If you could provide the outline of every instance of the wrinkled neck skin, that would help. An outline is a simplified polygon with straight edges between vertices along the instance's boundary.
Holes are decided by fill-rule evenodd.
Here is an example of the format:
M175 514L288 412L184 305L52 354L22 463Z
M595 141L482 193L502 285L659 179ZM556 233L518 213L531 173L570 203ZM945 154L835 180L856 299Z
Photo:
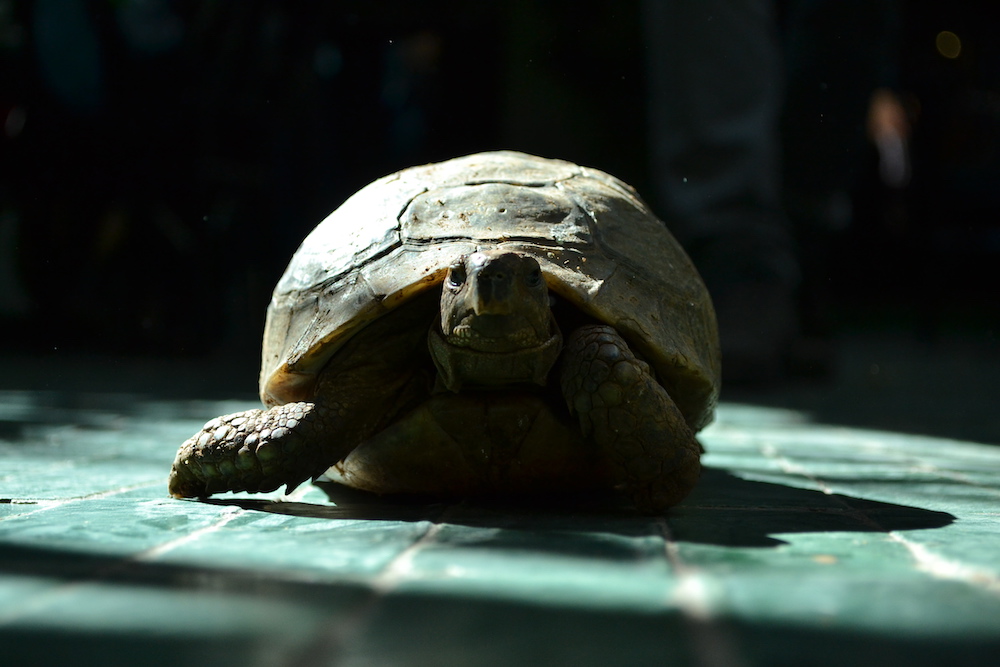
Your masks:
M561 349L561 336L551 311L549 295L536 259L518 254L495 250L473 253L450 267L441 295L439 328L432 328L429 337L429 347L441 380L447 389L458 392L463 386L492 386L523 382L543 384Z

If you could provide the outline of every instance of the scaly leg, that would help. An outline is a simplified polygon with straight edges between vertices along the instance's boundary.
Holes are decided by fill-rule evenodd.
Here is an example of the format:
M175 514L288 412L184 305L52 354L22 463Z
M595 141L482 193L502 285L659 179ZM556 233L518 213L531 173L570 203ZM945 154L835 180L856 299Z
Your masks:
M575 331L568 339L564 353L561 379L562 389L570 411L578 417L583 434L594 441L605 455L617 488L629 496L639 511L659 512L683 499L697 483L700 473L700 445L667 392L656 380L646 363L635 356L621 336L611 327L603 325L587 325Z
M274 490L286 483L289 491L324 469L323 461L330 456L327 447L317 446L326 431L336 432L331 426L332 416L312 403L301 402L278 406L267 410L255 409L219 417L206 423L201 431L185 442L178 451L170 476L168 486L170 494L176 497L203 497L222 491L239 491L262 492Z
M409 409L429 392L432 369L426 349L426 304L417 303L405 306L391 316L381 318L350 340L318 377L314 402L301 402L231 414L214 419L180 447L169 478L168 489L174 497L204 497L223 491L267 492L286 484L289 491L304 481L317 476L349 454L358 445L386 426L400 411Z

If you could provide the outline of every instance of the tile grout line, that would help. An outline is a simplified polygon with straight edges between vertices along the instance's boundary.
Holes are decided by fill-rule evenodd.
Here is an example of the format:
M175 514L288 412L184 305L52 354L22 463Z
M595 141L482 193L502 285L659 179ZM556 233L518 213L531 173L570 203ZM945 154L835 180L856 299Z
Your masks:
M677 543L673 538L672 533L665 518L659 516L655 523L664 542L664 553L667 560L679 580L677 590L681 592L674 595L674 599L685 613L700 620L707 620L712 616L707 592L701 584L702 580L697 569L688 565L681 560Z
M889 539L905 548L914 560L918 569L936 578L962 582L973 587L1000 596L1000 576L995 572L958 562L935 553L919 543L911 541L895 531L889 531L864 511L853 508L842 500L836 498L834 492L821 480L779 453L776 447L765 443L760 449L764 455L775 460L782 469L789 473L801 475L815 484L822 492L832 496L860 520L864 523L887 535Z
M895 532L888 532L890 539L906 548L916 562L918 569L937 578L962 582L995 595L1000 595L1000 574L991 571L952 560L933 552L923 545L912 541Z
M859 447L867 451L885 455L891 455L894 463L898 463L908 472L921 472L935 474L943 478L968 486L986 491L993 495L1000 495L1000 489L978 482L959 472L940 467L901 447L884 443L866 438L857 438L857 443ZM778 448L769 442L765 442L758 445L765 456L780 462L789 460L785 457L777 456L771 457L768 450L776 454ZM794 473L808 475L798 470L787 470ZM746 440L752 441L753 437Z
M906 472L915 472L930 473L960 484L989 492L992 495L1000 495L1000 491L997 487L983 484L971 479L963 473L938 466L921 457L918 453L909 451L898 446L888 445L879 441L865 438L859 440L859 445L863 449L881 454L890 454L906 467Z
M226 514L216 522L179 538L120 559L110 564L93 570L92 575L56 586L36 596L24 606L0 617L0 626L11 623L35 610L43 608L53 600L84 585L106 579L111 573L128 568L131 564L158 556L207 533L217 530L244 511L239 508L227 509ZM87 497L73 500L91 499L93 495ZM108 492L96 496L112 494Z
M33 515L70 504L84 501L97 500L132 491L162 484L161 480L145 482L97 492L88 495L66 498L33 500L26 498L11 498L9 503L20 505L47 503L45 506L21 513L0 517L0 521Z
M770 443L765 442L760 444L760 450L764 457L777 463L780 469L786 473L802 477L813 483L821 493L831 496L835 495L833 490L825 483L802 466L798 465L788 458L780 453L777 447ZM858 511L848 506L846 507L851 510Z
M962 473L940 468L932 464L917 458L911 459L916 462L910 470L916 472L928 472L961 484L966 486L985 491L993 495L1000 496L1000 489L980 483L970 479Z
M443 528L444 524L435 520L428 529L388 563L383 569L374 576L370 582L372 589L380 596L384 596L390 593L404 581L413 570L413 561L416 554L425 546L436 538Z
M669 601L673 603L680 609L684 623L690 629L691 643L697 662L705 667L743 667L745 663L740 657L734 636L717 618L713 603L713 595L710 589L710 582L702 572L686 563L680 558L679 549L668 523L663 516L654 521L664 542L664 553L678 580Z
M429 543L433 541L443 528L444 524L442 520L449 511L445 510L441 515L430 521L431 524L426 531L400 552L373 577L366 582L371 593L359 602L351 614L318 632L312 645L286 663L286 667L309 667L331 664L330 655L336 656L351 645L364 628L376 610L380 602L403 582L412 570L414 556ZM332 664L339 664L339 659L335 659Z
M127 564L131 562L151 560L161 556L177 548L218 530L223 527L246 511L236 506L223 507L220 513L222 515L216 522L190 532L185 535L150 548L123 559L122 564Z

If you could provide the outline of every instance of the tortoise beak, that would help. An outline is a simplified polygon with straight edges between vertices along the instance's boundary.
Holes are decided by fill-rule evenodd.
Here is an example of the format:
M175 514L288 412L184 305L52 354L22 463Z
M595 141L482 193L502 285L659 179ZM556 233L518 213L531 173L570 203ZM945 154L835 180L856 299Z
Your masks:
M514 272L507 270L500 263L495 261L481 267L476 273L471 287L470 300L473 311L476 315L508 315L511 311L510 301L513 294L512 283L514 276Z

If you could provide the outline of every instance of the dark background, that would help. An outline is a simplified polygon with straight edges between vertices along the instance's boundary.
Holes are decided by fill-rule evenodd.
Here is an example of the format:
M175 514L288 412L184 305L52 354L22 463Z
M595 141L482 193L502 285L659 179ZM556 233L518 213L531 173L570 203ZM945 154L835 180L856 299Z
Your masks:
M645 65L639 2L488 2L100 1L0 1L0 361L4 387L145 389L170 385L180 395L228 392L253 396L261 329L270 291L299 242L317 222L365 183L400 168L483 150L510 148L598 167L634 184L656 206L648 161ZM841 398L837 420L1000 441L1000 424L995 416L1000 238L1000 26L985 2L915 0L898 3L894 30L863 35L847 16L811 28L833 65L889 37L893 83L912 120L912 178L905 188L888 188L878 177L875 151L852 124L839 129L859 140L830 146L817 141L813 164L847 173L851 224L828 238L821 282L826 335L841 356L833 368L787 394L773 388L731 395L822 411ZM959 58L944 58L935 47L935 35L949 29L963 40ZM176 368L202 369L202 376L177 376ZM783 2L778 20L786 20L795 2ZM859 400L855 385L876 393Z

